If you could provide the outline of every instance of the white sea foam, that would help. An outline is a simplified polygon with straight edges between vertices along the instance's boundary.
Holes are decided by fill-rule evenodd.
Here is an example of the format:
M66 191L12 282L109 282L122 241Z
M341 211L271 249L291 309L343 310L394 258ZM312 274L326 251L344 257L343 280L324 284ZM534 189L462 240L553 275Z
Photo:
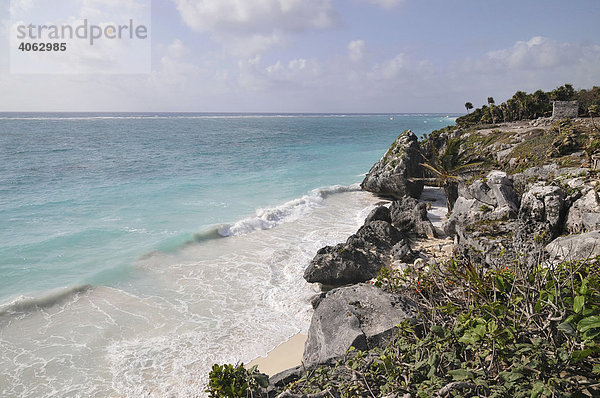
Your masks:
M325 200L329 195L337 193L357 191L361 189L359 183L348 186L337 185L323 188L314 189L311 193L300 198L289 201L280 206L264 209L258 209L255 216L244 219L230 225L224 225L218 228L218 233L222 236L233 236L246 234L258 230L265 230L273 228L282 223L296 220L301 217L306 215L316 208L323 206Z
M206 239L184 246L174 253L154 253L139 259L134 268L136 276L131 284L120 288L102 287L73 289L71 293L21 306L17 315L3 317L0 326L0 396L69 396L124 397L203 396L208 373L213 363L245 362L266 353L298 332L306 332L311 318L310 298L316 291L301 278L304 270L318 248L343 241L360 226L378 199L368 193L359 191L357 186L347 187L337 186L313 191L308 197L320 197L322 202L304 216L293 220L287 218L275 228L221 239Z

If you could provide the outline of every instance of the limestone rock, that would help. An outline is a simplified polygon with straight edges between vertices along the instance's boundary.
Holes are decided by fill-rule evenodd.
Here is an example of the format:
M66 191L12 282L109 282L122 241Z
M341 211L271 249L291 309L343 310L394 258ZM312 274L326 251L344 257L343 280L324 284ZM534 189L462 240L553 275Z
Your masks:
M308 367L344 355L351 346L364 350L385 345L391 336L397 324L404 320L413 316L414 305L402 297L388 293L369 284L360 284L331 290L320 303L313 314L303 357L304 366Z
M598 200L598 194L594 189L590 189L584 196L574 202L568 212L566 227L570 233L578 233L591 231L600 229L600 204Z
M533 263L538 261L538 257L544 246L561 233L566 212L565 199L565 193L560 187L548 185L542 182L533 185L530 190L523 195L519 212L518 223L515 230L514 239L514 245L515 249L520 255L524 261Z
M402 240L395 244L391 250L391 255L394 260L399 261L403 263L409 263L413 261L417 257L417 253L412 250L407 240Z
M347 284L364 282L373 278L377 275L381 267L391 262L390 252L395 244L404 239L404 235L388 222L379 220L366 223L355 234L350 236L346 242L332 247L328 246L319 250L305 271L304 278L310 283L319 283L330 286L341 286Z
M582 260L595 257L600 255L600 230L596 230L578 235L571 235L555 239L545 247L546 251L549 253L551 261L555 262L566 261L573 261Z
M395 244L403 239L405 236L388 222L379 220L367 223L360 228L355 234L350 236L346 243L352 246L372 251L376 251L382 254L388 253Z
M347 244L339 244L335 246L327 246L319 250L307 268L304 273L304 279L311 283L319 283L330 286L341 286L347 284L357 283L366 281L375 277L383 265L379 256Z
M561 231L565 210L565 194L561 187L537 183L530 190L523 195L521 206L519 210L519 219L522 223L531 225L538 224L538 226L534 226L534 230L543 231L547 229L553 239Z
M459 196L455 204L451 215L444 228L447 234L451 236L465 231L465 227L480 223L494 221L510 220L516 218L519 206L519 198L513 186L512 181L504 172L496 171L491 171L485 179L477 180L466 187L460 187L459 192Z
M477 253L478 257L485 263L492 264L501 256L515 257L511 250L513 238L513 234L519 207L519 199L511 179L502 171L492 171L483 179L477 180L468 186L459 188L459 196L455 203L452 213L448 221L444 226L445 234L457 237L458 249L463 252Z
M385 221L390 223L392 222L389 208L385 206L378 206L372 210L366 218L364 223L366 224L372 221L378 221L376 220Z
M361 189L380 195L389 197L400 198L407 196L411 196L418 199L424 187L423 181L417 180L423 177L423 167L419 164L423 161L417 137L412 131L408 130L400 135L395 141L384 156L376 163L372 167L361 184Z
M413 198L405 197L393 202L390 207L392 223L399 231L408 235L414 235L431 238L437 235L435 228L427 216L427 203L419 202Z

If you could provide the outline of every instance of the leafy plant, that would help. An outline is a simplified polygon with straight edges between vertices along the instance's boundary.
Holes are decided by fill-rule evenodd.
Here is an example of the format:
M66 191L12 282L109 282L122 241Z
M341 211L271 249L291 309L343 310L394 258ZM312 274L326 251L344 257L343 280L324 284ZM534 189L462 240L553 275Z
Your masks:
M259 372L257 366L247 369L241 364L231 365L233 364L224 364L222 365L214 364L209 375L208 392L210 397L219 398L260 397L259 388L266 388L268 385L268 376Z
M466 154L461 153L461 143L460 139L449 139L446 144L444 149L439 153L434 153L430 160L419 164L435 176L432 178L424 178L425 181L434 183L442 188L445 192L447 208L450 213L458 196L458 183L463 175L473 172L481 163L468 161Z

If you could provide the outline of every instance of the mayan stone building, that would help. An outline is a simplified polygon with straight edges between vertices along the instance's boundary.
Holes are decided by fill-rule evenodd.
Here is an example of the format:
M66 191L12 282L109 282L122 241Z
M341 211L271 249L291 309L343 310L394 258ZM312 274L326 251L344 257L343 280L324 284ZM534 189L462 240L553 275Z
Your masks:
M578 117L578 101L553 101L553 112L552 117L553 119L574 118Z

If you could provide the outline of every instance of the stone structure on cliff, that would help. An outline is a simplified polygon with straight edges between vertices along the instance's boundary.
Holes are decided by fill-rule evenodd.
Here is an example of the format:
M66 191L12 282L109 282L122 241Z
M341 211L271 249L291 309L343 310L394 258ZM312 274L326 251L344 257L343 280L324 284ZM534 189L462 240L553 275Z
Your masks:
M552 119L575 118L578 116L578 101L553 101L553 110Z

